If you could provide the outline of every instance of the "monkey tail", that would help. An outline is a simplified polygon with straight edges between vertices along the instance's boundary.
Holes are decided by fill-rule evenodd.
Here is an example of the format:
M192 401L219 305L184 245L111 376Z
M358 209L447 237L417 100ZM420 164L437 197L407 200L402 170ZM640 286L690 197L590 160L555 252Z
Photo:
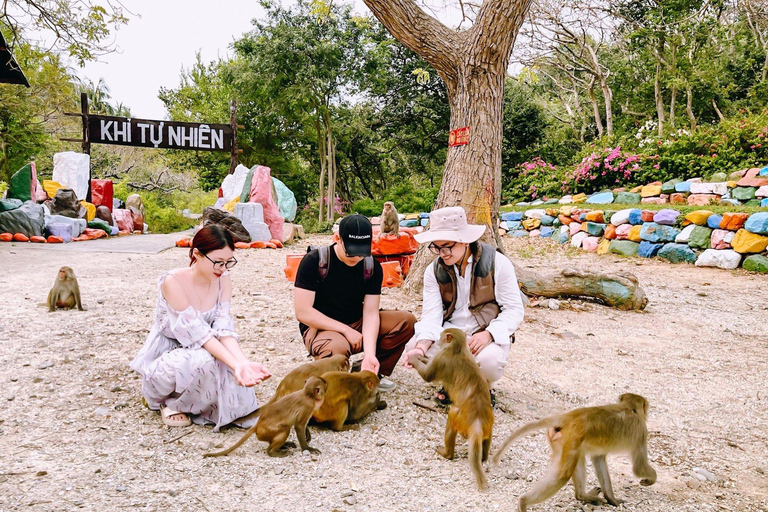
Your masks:
M487 480L482 467L482 459L483 429L481 419L476 419L469 430L468 443L468 458L479 489L484 492L488 487Z
M515 440L537 430L545 429L556 425L557 416L552 416L533 422L527 424L521 427L510 435L504 442L499 449L493 456L493 464L497 466L502 455Z
M218 452L213 452L205 453L202 457L217 457L227 455L236 449L244 443L250 436L254 434L256 430L257 424L256 424L249 428L249 429L235 444L230 447ZM253 414L259 411L255 411Z

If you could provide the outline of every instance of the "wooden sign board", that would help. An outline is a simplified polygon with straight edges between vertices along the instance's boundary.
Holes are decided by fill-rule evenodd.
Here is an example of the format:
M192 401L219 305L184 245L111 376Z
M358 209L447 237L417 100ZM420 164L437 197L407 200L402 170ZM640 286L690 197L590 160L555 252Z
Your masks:
M449 133L449 147L464 145L468 144L469 138L470 127L465 127L452 130Z
M148 120L98 115L88 115L88 143L110 144L169 149L175 149L209 151L231 151L233 144L233 133L231 125Z

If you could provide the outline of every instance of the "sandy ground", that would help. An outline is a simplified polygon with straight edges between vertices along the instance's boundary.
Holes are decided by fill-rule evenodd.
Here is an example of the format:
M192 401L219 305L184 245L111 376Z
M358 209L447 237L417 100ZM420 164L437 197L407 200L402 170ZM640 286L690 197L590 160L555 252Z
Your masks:
M413 406L413 400L428 404L433 389L414 372L398 368L393 377L400 387L386 397L390 407L367 418L358 431L340 433L314 428L312 445L323 452L316 458L296 452L284 459L271 459L255 438L227 458L202 459L204 451L233 443L243 432L233 427L214 434L210 427L166 428L157 414L142 407L137 376L127 367L151 327L156 297L156 280L163 270L186 265L186 250L173 248L158 254L94 253L48 250L29 244L0 244L0 455L0 510L112 510L116 509L202 511L479 511L516 510L516 500L545 469L549 457L543 434L517 441L498 467L486 466L491 490L482 494L474 486L462 442L455 461L442 460L433 449L441 443L446 414ZM654 511L768 511L768 301L768 277L652 261L567 252L546 240L508 240L517 264L548 270L568 265L634 272L647 292L650 304L644 313L622 312L582 301L560 301L560 310L529 306L504 378L498 383L500 407L496 411L495 446L521 423L571 408L610 402L628 390L645 395L651 403L649 453L660 478L654 487L640 487L625 456L608 457L617 496L627 501L619 510ZM238 251L239 264L232 274L235 291L233 310L246 352L267 364L276 377L255 390L262 401L269 398L281 376L306 359L292 311L292 286L282 275L286 254L302 252L306 243L280 250ZM40 306L60 265L74 266L88 310L50 313ZM533 511L600 509L575 502L570 485ZM419 312L419 304L397 289L384 291L383 305ZM715 481L699 482L694 471L697 467L712 472Z

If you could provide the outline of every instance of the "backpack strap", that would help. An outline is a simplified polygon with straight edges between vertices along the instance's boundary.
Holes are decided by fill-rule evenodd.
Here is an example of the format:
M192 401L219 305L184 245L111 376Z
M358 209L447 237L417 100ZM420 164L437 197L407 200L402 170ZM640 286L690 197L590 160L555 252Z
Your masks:
M321 281L325 279L328 273L330 258L330 246L323 246L318 248L319 262L318 269Z
M364 258L364 282L368 282L373 276L374 270L373 256L368 256Z

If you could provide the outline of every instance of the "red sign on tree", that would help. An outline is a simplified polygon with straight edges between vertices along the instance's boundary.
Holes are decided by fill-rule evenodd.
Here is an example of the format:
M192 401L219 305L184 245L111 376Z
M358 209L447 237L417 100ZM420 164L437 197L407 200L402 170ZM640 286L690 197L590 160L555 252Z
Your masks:
M464 145L468 144L469 138L470 127L465 127L452 130L449 133L449 147Z

